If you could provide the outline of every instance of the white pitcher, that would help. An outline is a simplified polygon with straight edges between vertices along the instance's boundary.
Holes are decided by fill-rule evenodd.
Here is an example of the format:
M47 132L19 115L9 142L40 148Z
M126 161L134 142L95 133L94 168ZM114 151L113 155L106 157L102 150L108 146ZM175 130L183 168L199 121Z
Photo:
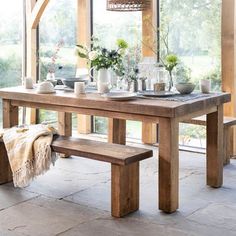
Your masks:
M103 68L98 71L97 83L97 87L98 93L108 93L110 90L110 85L111 75L109 69L103 69ZM94 77L90 75L93 79Z

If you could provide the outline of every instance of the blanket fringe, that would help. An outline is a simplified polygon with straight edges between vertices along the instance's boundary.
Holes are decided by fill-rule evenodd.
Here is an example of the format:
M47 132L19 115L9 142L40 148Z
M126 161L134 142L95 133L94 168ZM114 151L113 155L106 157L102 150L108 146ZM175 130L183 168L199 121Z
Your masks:
M13 178L14 186L16 187L20 187L20 188L28 186L30 182L36 178L38 176L43 174L49 170L51 164L55 165L54 164L57 158L57 154L53 152L54 153L52 153L50 145L46 145L36 153L35 154L34 158L31 158L30 162L29 159L22 168L13 173Z

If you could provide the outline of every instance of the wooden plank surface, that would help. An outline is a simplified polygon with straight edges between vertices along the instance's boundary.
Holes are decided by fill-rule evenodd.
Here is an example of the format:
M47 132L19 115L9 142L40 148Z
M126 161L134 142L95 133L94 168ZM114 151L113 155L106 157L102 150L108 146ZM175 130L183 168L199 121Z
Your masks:
M120 145L101 142L83 139L74 138L70 137L56 137L51 146L54 152L63 153L67 155L72 155L79 156L92 159L111 163L119 165L125 165L142 160L147 158L152 157L153 154L151 150L146 149Z
M149 99L139 99L131 101L111 101L106 99L95 93L91 93L81 96L77 98L74 93L66 93L62 91L58 91L54 94L36 94L35 90L27 90L21 87L16 87L14 88L8 88L0 90L0 97L7 99L14 99L14 100L42 103L50 105L57 105L71 107L75 107L96 109L106 111L111 111L124 112L128 113L162 117L179 117L198 111L205 110L209 109L214 106L220 105L223 103L230 101L230 94L225 93L219 94L211 94L211 96L198 99L194 99L190 101L186 102L177 102L161 100Z

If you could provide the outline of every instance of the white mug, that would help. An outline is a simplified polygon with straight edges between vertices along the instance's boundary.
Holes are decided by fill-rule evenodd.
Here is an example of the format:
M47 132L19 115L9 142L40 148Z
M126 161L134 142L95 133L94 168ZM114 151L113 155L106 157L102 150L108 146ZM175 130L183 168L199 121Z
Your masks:
M74 92L76 95L77 96L81 94L85 94L85 83L83 82L75 82L74 88Z
M200 89L202 93L210 93L211 87L211 80L206 79L202 79L201 81L200 79Z
M24 84L26 89L33 89L33 82L32 78L28 77L26 77L24 82L26 82Z

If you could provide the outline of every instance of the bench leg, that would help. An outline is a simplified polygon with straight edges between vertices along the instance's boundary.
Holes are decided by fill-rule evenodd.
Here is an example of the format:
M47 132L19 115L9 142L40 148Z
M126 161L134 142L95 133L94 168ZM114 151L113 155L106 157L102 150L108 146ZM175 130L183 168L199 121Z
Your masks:
M112 216L115 217L122 217L139 209L139 162L125 166L121 166L113 164L112 163L111 172L111 187L112 191L111 196L111 200Z
M223 151L224 165L230 164L230 158L233 152L232 141L231 143L232 138L231 135L232 137L231 127L224 127L224 131L223 146Z
M12 173L8 159L8 158L4 143L2 141L0 144L0 184L4 184L10 182L12 182Z

